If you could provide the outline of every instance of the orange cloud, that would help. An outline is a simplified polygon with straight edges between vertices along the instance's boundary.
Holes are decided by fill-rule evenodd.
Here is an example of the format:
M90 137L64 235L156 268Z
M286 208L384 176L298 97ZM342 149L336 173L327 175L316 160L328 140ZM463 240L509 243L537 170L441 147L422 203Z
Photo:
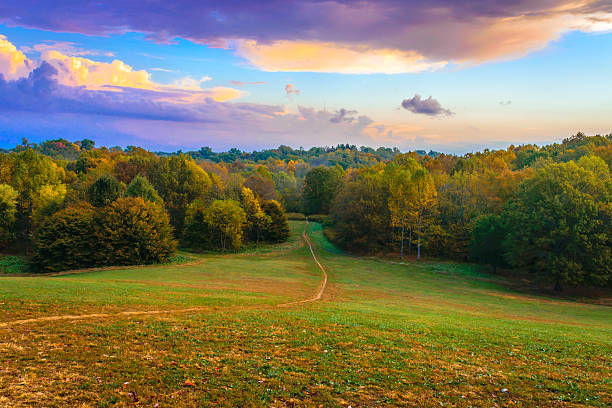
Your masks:
M267 71L290 71L333 72L351 74L385 73L389 74L424 71L438 69L446 65L447 61L430 62L416 52L408 52L390 49L371 49L347 46L331 43L310 42L302 41L280 41L264 44L259 44L255 41L240 40L236 42L236 50L238 54L260 69Z

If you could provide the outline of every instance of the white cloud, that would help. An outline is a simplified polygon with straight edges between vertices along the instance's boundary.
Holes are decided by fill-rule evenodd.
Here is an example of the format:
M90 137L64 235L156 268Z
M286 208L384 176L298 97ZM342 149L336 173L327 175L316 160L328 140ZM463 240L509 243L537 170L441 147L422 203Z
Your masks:
M15 79L26 75L31 69L32 64L29 59L2 35L0 35L0 74L3 74L6 79Z
M132 88L158 92L157 99L164 102L191 103L209 98L221 102L240 98L245 92L230 87L221 87L203 88L202 84L212 79L206 75L198 79L187 77L181 79L170 85L157 83L151 79L151 74L145 70L137 70L120 60L116 59L109 63L97 61L79 56L70 56L52 48L53 44L38 45L38 49L41 53L40 59L38 63L28 59L23 52L19 50L3 36L0 35L0 72L7 79L11 80L25 77L44 60L57 69L57 80L59 84L72 87L83 87L89 90L100 90L120 92L125 89ZM61 48L66 48L68 43L56 43ZM152 93L150 97L156 100L156 94Z

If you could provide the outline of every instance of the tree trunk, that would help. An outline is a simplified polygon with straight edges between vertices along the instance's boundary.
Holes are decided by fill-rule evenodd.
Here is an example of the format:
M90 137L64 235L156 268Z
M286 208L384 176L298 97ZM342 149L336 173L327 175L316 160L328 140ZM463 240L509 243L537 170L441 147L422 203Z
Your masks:
M412 232L412 228L409 232L408 249L408 254L410 257L411 253L411 246Z
M417 259L420 260L420 256L421 240L421 227L420 222L417 230L418 232L418 244L417 255Z
M401 237L401 242L400 255L400 259L403 259L403 255L404 239L404 230L405 228L402 224Z

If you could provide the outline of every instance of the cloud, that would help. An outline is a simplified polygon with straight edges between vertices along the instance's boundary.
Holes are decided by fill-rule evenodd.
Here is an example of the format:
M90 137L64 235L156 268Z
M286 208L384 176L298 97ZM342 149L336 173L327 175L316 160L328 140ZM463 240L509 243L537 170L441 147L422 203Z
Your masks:
M176 103L176 94L184 96L185 91L167 91L164 98L160 98L161 91L137 88L123 88L121 92L105 89L93 89L64 85L58 81L59 70L49 63L44 61L26 77L13 80L0 79L0 113L0 123L0 128L4 129L2 144L17 143L24 134L35 140L51 135L66 137L92 137L98 140L112 137L124 144L135 144L166 149L187 148L211 145L221 149L237 146L245 148L259 148L273 144L304 145L304 140L313 145L325 145L349 141L366 145L377 141L380 132L385 132L385 125L379 123L376 129L371 126L375 121L365 115L357 116L357 112L343 109L332 112L299 106L295 113L281 106L249 103L221 102L208 98Z
M516 58L542 48L568 31L599 32L612 30L612 3L605 0L585 0L475 1L433 0L429 1L369 0L350 2L339 0L292 0L289 7L278 7L277 0L263 0L256 2L240 0L230 2L178 0L171 2L149 2L144 10L139 0L109 0L102 2L55 0L23 0L18 2L5 2L0 9L0 23L58 31L100 35L136 31L155 41L168 43L180 38L216 47L232 48L254 66L267 71L301 71L359 73L379 73L417 72L439 68L449 62L467 65L502 59Z
M451 110L443 108L438 101L430 96L430 97L426 99L422 99L419 94L415 94L413 98L402 100L401 106L405 109L417 114L422 114L430 116L437 116L441 115L450 116L455 115Z
M33 52L44 53L42 52L53 50L69 56L97 56L112 57L115 55L111 52L104 52L96 50L88 50L77 47L75 43L72 42L47 40L42 43L36 44L31 47L22 47L22 51L29 53L29 52Z
M229 84L236 86L256 85L260 85L267 84L267 82L263 81L258 81L246 82L233 80L229 82L231 83Z
M504 101L500 101L499 104L503 106L507 106L511 104L513 102L510 100L506 100Z
M0 74L3 74L6 78L11 79L22 77L22 76L27 74L31 69L30 67L31 63L24 54L20 51L2 35L0 35Z
M245 93L237 89L226 87L203 88L201 84L212 79L207 76L196 79L189 77L182 78L169 85L156 83L151 78L151 74L144 70L136 70L122 61L116 59L109 63L96 61L82 57L65 55L58 51L45 47L41 52L40 61L29 60L26 56L4 37L0 37L0 73L7 79L17 79L26 77L35 67L47 64L55 69L54 80L60 85L71 87L82 87L88 90L102 90L112 92L123 92L127 89L138 89L152 91L148 96L154 100L178 103L191 103L198 100L204 100L211 98L217 101L225 101L241 98Z
M291 96L292 94L299 95L301 91L298 88L297 90L293 84L287 84L285 87L285 91L287 95L287 96Z
M195 79L189 76L173 81L173 86L181 89L192 90L200 90L202 89L201 85L205 82L210 81L212 78L208 76L204 76L198 79Z
M334 115L330 118L330 122L335 123L347 122L351 123L357 119L353 116L357 114L357 111L353 110L347 110L343 108L339 109L341 110L336 111Z
M288 71L331 72L335 73L358 74L387 73L385 74L412 73L440 69L446 65L448 61L428 61L424 56L413 51L402 51L394 49L379 49L369 50L362 47L354 47L329 43L294 41L279 41L270 43L260 44L255 41L236 41L236 53L245 58L253 65L262 70L271 72Z
M156 85L150 78L150 74L144 70L135 70L130 66L119 60L115 60L110 63L100 62L85 58L65 55L55 50L47 50L41 53L41 60L45 61L55 67L58 73L58 82L64 85L71 86L83 86L89 89L100 89L110 86L114 86L147 89L155 89Z

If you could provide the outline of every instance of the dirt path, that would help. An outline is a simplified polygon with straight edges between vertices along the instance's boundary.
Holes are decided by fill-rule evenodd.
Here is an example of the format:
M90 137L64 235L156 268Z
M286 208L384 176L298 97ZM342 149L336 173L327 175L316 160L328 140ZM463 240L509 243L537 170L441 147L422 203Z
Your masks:
M66 315L50 316L12 321L8 322L0 322L0 328L4 328L16 325L21 325L31 323L64 320L78 320L94 318L102 318L122 316L136 316L165 314L194 312L206 310L210 310L212 307L192 307L194 308L164 310L142 311L127 311L111 313L99 313L79 315ZM306 232L307 222L302 235L303 239L307 243L313 259L322 273L322 280L315 295L310 298L292 302L273 305L269 306L265 305L244 306L245 309L254 308L277 307L282 307L313 302L321 299L327 285L327 281L328 277L325 269L318 260L316 256L309 238ZM232 305L230 308L236 307Z
M306 226L302 235L306 243L307 243L313 259L318 266L322 273L322 280L319 286L319 289L315 296L311 298L293 302L275 305L278 307L286 306L305 303L311 302L315 301L320 300L325 290L327 283L328 277L327 273L325 269L318 260L314 252L311 242L306 233ZM307 221L306 225L309 223Z

